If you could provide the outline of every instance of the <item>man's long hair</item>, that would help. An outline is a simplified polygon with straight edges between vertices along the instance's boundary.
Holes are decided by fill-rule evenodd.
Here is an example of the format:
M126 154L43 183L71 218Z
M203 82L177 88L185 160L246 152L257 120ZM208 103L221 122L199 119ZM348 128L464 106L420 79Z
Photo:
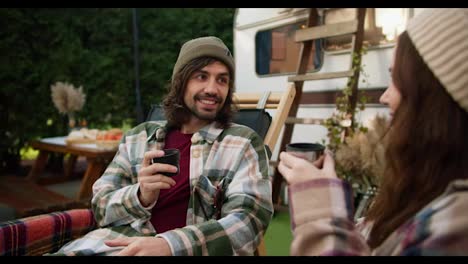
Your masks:
M163 100L162 104L165 116L168 123L168 127L173 128L180 128L184 123L188 122L192 114L184 102L184 98L186 87L190 77L195 71L199 70L212 63L219 60L209 57L201 57L193 60L188 63L177 73L176 73L172 82L168 87L169 91ZM232 120L233 114L232 103L233 105L234 80L230 78L234 76L231 71L230 73L229 90L223 106L220 110L215 118L221 128L225 128L228 127Z
M376 248L394 231L431 201L441 194L453 179L468 179L468 114L450 96L425 63L412 43L408 35L405 31L398 39L394 67L392 71L392 79L401 96L401 102L395 113L388 136L389 142L386 154L386 162L387 166L377 195L372 206L369 210L366 219L374 222L368 242L371 248Z

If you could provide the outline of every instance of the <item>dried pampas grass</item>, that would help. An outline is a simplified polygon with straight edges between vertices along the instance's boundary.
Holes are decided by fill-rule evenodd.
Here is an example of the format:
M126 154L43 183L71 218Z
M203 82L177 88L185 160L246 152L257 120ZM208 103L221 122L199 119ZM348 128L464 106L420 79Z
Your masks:
M71 84L60 82L58 82L51 86L51 95L53 103L60 113L65 114L74 113L72 112L80 111L84 105L86 96L83 92L82 85L77 89Z
M378 186L385 167L384 153L385 153L386 138L384 137L388 127L388 120L383 116L377 115L372 121L370 126L367 132L357 132L349 137L345 138L345 143L339 145L335 155L338 173L344 176L348 181L359 184L364 189L373 186Z

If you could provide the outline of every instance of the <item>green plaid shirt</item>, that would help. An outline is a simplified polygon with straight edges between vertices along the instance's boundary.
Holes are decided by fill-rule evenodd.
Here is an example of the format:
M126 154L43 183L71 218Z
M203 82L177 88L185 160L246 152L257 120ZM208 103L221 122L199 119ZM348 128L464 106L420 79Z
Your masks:
M93 194L92 205L96 220L101 228L93 231L61 248L58 254L75 255L109 255L115 253L116 248L110 248L103 244L104 240L121 236L158 236L166 239L174 255L253 255L272 217L273 207L271 197L271 185L268 172L268 159L262 139L250 128L235 124L226 129L217 129L214 122L206 126L192 136L190 154L190 195L186 226L158 234L150 222L152 205L146 208L141 205L137 196L139 185L137 177L145 152L152 149L163 149L166 132L165 123L147 122L134 128L125 134L119 146L118 152L102 176L93 186ZM225 187L220 220L215 220L214 198L217 185ZM210 219L206 219L201 206Z

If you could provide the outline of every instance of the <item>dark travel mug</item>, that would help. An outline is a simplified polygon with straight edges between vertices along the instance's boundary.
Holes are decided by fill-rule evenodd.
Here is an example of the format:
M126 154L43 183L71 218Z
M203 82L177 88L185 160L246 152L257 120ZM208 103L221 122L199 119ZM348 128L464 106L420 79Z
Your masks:
M154 163L158 163L169 164L177 167L177 172L175 173L165 172L161 172L163 175L171 177L176 175L179 173L179 169L180 151L177 149L164 149L165 155L161 157L153 158L152 162Z
M322 145L317 143L291 143L286 145L286 152L287 152L293 155L307 160L312 162L316 160L322 155L324 154L325 146Z

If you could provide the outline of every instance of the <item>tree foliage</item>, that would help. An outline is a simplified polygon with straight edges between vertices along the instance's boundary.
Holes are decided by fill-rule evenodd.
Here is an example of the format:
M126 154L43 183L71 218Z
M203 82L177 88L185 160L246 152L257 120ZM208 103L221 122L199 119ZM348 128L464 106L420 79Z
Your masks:
M46 137L63 135L67 133L66 118L54 108L50 94L50 86L57 81L72 83L77 87L82 85L86 96L86 104L77 117L86 119L90 128L99 128L113 126L121 126L124 121L136 126L136 107L132 8L72 8L50 9L28 8L0 9L0 53L0 119L1 127L0 170L18 165L20 149L27 145L28 140ZM177 9L161 8L147 9L138 9L140 88L143 109L145 114L149 109L151 104L159 103L166 92L166 86L172 74L172 69L182 43L190 39L201 36L214 35L223 39L232 51L232 30L234 9L196 8Z

